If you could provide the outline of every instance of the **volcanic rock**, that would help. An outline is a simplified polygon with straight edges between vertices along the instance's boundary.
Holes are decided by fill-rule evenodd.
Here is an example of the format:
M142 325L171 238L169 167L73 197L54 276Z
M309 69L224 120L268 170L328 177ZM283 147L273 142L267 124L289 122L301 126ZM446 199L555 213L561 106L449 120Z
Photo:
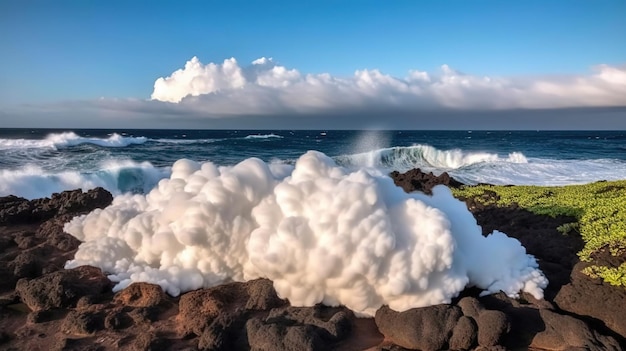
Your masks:
M103 275L101 270L97 268L88 266L82 266L74 269L59 271L41 276L32 280L22 279L17 282L16 288L16 292L24 303L33 311L55 308L70 307L76 303L80 297L87 295L100 294L111 288L111 282Z
M100 314L87 311L83 311L71 310L63 321L62 329L66 334L81 335L89 335L104 328L104 323L101 315Z
M23 224L38 223L47 220L57 215L70 214L80 214L89 212L97 208L103 208L109 205L112 201L112 195L103 188L99 187L84 193L80 190L66 191L54 194L49 198L36 199L31 201L14 196L9 196L0 198L0 225L25 223Z
M329 350L329 345L323 341L318 332L318 328L311 325L288 325L277 323L266 323L256 318L247 321L246 326L246 332L251 350L256 351L318 351Z
M477 320L478 326L478 342L480 346L484 346L486 347L500 345L504 337L510 330L510 325L508 320L506 314L500 311L492 310L485 310L480 312Z
M538 333L534 338L530 346L541 349L554 350L582 349L592 351L614 351L621 350L620 346L615 339L600 334L594 330L591 330L587 324L583 321L570 316L559 314L553 311L543 309L539 312L545 325L545 330Z
M403 173L394 170L389 176L394 180L394 183L408 193L416 191L420 191L428 194L432 194L432 188L437 185L445 185L449 187L459 187L464 184L451 177L445 172L438 176L435 176L432 172L428 173L424 173L419 169L413 169Z
M218 315L223 314L238 316L249 310L266 310L285 305L286 301L279 298L273 288L271 281L264 279L259 279L242 283L236 282L210 288L193 291L182 295L179 301L179 313L177 318L183 330L200 336L204 329L209 326Z
M436 305L427 307L411 309L404 312L397 312L392 310L386 306L381 307L376 313L375 320L380 332L389 340L395 344L410 349L415 349L427 351L433 350L440 350L447 344L458 321L462 315L462 311L458 306L446 305Z
M114 301L120 304L132 307L154 307L168 303L168 298L160 286L153 284L145 283L139 282L141 283L134 283L117 293L114 298Z
M591 264L586 262L581 262L575 265L571 273L571 283L563 286L554 300L558 307L565 311L578 315L591 317L597 321L597 324L602 324L625 339L626 337L626 290L614 287L599 279L594 279L582 273L582 270Z
M452 337L450 338L449 345L452 350L468 350L475 346L477 340L477 336L478 328L474 319L470 317L466 316L461 316L457 322L454 328L452 333Z

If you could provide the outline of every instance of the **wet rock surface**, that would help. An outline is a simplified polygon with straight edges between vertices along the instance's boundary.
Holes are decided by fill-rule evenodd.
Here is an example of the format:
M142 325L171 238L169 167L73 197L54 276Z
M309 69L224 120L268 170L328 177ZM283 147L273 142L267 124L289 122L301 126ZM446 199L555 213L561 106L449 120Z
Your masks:
M292 307L277 295L270 281L262 279L241 283L235 282L212 288L196 290L174 297L165 294L157 284L135 283L117 293L111 292L112 284L99 269L86 266L67 270L62 267L72 257L80 242L63 231L63 225L73 217L108 205L113 197L101 188L87 192L73 191L54 195L49 199L27 200L11 196L0 198L0 350L405 350L409 349L430 350L623 350L626 338L626 295L624 291L579 273L588 263L579 262L576 254L583 245L577 233L562 234L555 230L561 224L571 222L572 218L554 218L538 216L513 206L506 208L482 205L472 199L465 200L486 235L496 228L521 241L529 253L535 255L550 281L545 300L537 300L524 293L516 300L501 294L479 297L479 291L469 288L449 304L396 312L384 306L370 319L356 318L352 312L342 307ZM447 175L436 176L415 170L404 174L392 174L396 183L408 191L429 191L435 185L461 186Z

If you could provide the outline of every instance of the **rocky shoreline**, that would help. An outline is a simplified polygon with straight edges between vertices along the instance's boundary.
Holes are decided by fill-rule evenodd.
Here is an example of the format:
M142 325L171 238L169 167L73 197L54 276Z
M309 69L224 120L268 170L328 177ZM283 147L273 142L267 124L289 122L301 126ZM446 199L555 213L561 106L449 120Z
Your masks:
M27 200L11 196L0 198L0 350L340 350L397 350L408 349L431 350L623 350L626 346L626 291L580 273L589 262L580 262L576 254L583 246L582 240L574 235L564 236L556 230L559 225L572 222L572 218L539 216L514 206L504 208L471 199L464 199L485 233L498 229L519 240L538 260L540 267L550 281L543 300L537 300L526 293L514 300L501 293L482 297L473 289L467 289L451 304L414 309L401 313L382 307L373 318L357 318L344 307L293 307L277 296L270 281L263 279L192 291L175 298L167 295L156 285L136 283L117 293L111 292L112 284L99 269L85 266L69 270L63 268L65 262L72 257L80 242L63 231L63 225L73 217L107 206L113 199L108 192L99 188L85 193L78 190L55 194L49 199ZM445 174L438 177L413 170L403 174L393 172L394 182L406 191L429 191L435 184L462 185ZM600 253L595 260L615 259Z

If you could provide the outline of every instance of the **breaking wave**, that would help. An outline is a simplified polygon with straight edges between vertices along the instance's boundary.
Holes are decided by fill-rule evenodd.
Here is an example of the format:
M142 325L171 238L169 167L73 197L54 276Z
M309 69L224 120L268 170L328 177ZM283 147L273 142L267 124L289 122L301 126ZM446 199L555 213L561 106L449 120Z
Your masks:
M144 137L130 137L122 136L116 133L111 134L108 138L82 137L73 132L64 132L62 133L54 133L49 135L44 139L37 140L31 139L0 139L0 149L15 149L38 148L50 148L57 149L70 147L85 144L91 144L103 147L125 147L134 144L144 144L148 139Z
M14 195L30 199L48 197L52 194L67 190L80 189L84 191L97 187L103 187L115 195L126 193L147 193L162 179L170 175L169 168L157 168L148 162L138 163L131 161L108 161L101 164L98 170L92 171L66 171L54 172L44 169L37 165L30 164L18 169L6 170L0 170L0 196Z
M279 135L277 135L272 133L270 134L252 134L245 137L243 138L246 139L281 139L284 137Z
M471 165L482 163L509 162L507 163L528 163L527 158L520 152L509 153L508 157L502 157L497 154L482 152L469 152L458 149L448 150L440 150L429 145L414 145L407 147L398 147L386 148L358 154L338 156L336 160L341 164L349 166L372 167L397 170L406 170L414 168L434 168L444 170L448 170L457 169Z

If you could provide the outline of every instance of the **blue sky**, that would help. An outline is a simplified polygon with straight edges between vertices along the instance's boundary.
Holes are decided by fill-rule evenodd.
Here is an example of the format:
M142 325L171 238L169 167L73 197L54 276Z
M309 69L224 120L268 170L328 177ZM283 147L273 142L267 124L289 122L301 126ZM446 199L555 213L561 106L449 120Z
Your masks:
M626 60L626 1L565 0L561 1L295 1L89 1L30 1L4 0L0 4L0 107L31 103L45 103L96 99L101 97L149 99L156 79L169 76L195 55L204 63L219 62L234 56L242 67L260 57L273 57L276 64L308 74L328 73L335 77L351 77L356 70L375 69L394 77L406 77L409 70L436 72L442 64L475 76L515 77L523 79L540 76L585 75L598 63L622 68Z

